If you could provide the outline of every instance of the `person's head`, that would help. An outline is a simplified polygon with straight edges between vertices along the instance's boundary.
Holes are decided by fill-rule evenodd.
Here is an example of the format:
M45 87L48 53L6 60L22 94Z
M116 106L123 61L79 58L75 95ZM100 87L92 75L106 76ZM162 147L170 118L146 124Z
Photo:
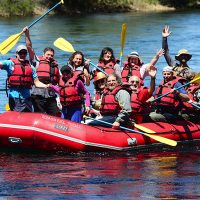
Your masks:
M51 61L54 59L54 49L50 47L46 47L43 52L43 55L44 59L50 62Z
M60 70L62 75L62 79L65 81L69 80L73 75L73 71L71 67L67 65L63 65L65 66L62 66L61 70Z
M102 49L100 56L99 61L108 62L116 60L115 59L113 50L109 47L106 47Z
M69 64L76 68L76 67L83 66L85 65L84 58L84 54L82 52L78 51L77 51L73 53L69 59Z
M132 52L127 56L128 58L128 63L131 63L137 65L141 65L142 63L142 62L139 56L138 52L134 51Z
M172 80L174 76L173 77L173 72L172 67L168 66L167 66L163 68L163 73L162 71L163 78L165 82L168 82Z
M96 90L103 90L105 88L106 84L107 78L105 74L101 72L98 72L95 80L94 81L94 85Z
M130 80L128 81L130 85L131 90L135 93L139 91L137 90L141 87L140 78L137 76L132 76L128 79Z
M18 60L22 62L26 60L26 58L28 51L26 46L24 45L19 45L18 47L17 45L16 52L16 56Z
M118 86L122 84L121 78L116 74L115 73L111 73L111 75L110 73L107 79L107 87L111 92L113 90Z
M191 59L192 55L185 49L181 49L181 51L180 49L178 53L175 57L175 59L181 62L181 63L185 63Z

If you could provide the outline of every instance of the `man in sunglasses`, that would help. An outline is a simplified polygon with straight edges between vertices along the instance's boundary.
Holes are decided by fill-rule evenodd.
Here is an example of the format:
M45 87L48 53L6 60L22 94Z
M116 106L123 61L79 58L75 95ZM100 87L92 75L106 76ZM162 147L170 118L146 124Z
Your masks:
M9 106L11 111L26 112L32 112L32 104L31 97L30 99L31 93L30 92L33 85L36 85L37 87L44 88L48 88L50 84L46 85L39 81L35 68L31 66L28 60L27 59L26 60L28 51L27 52L27 47L23 45L19 45L16 50L16 58L11 58L8 60L4 60L0 61L0 69L5 70L7 71L8 77L7 82L8 80L8 85L9 91L8 89ZM23 30L26 35L30 34L24 29Z
M150 86L149 88L142 86L141 85L141 81L140 77L136 76L131 76L129 79L130 88L132 92L131 97L131 109L132 107L131 119L135 119L133 120L137 123L142 123L145 113L146 115L145 111L146 109L149 105L147 101L152 95L155 89L155 83L156 73L156 69L151 69L149 72L150 78L151 76Z
M180 63L176 63L172 58L169 53L168 43L167 41L167 37L170 36L171 32L169 28L169 26L165 26L162 32L162 47L165 51L165 54L164 54L167 64L173 68L174 74L175 75L185 78L188 81L192 80L195 74L193 70L189 67L187 63L192 57L192 55L185 49L181 49L175 57L175 59Z
M150 116L150 121L156 121L173 122L178 119L181 119L179 115L179 113L182 107L182 102L186 102L190 100L186 91L183 87L177 90L173 90L182 86L181 82L183 79L179 77L179 78L173 75L173 71L171 67L167 66L163 68L163 79L157 88L154 96L157 98L169 92L171 92L167 95L161 98L156 100L154 105L155 107L155 111L150 113L149 118Z

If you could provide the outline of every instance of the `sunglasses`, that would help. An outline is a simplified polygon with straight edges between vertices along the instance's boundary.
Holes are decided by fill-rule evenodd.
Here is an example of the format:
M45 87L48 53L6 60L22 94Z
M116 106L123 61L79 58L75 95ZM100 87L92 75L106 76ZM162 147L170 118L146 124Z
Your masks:
M101 79L97 81L97 85L99 83L105 83L107 81L105 79Z
M27 55L27 51L21 51L17 53L20 55Z
M139 81L133 81L135 80L129 82L134 83L140 84L139 83Z

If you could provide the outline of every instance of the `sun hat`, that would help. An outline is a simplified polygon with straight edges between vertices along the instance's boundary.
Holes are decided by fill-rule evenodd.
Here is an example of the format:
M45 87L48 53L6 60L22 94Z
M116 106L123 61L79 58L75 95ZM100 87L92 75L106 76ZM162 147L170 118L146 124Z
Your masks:
M186 60L189 61L191 59L192 55L185 49L181 49L181 51L180 49L178 53L175 57L175 59L179 61L180 61L180 57L181 55L185 55L186 56Z
M20 52L22 50L26 50L27 52L27 47L24 45L19 45L18 47L17 45L16 52L16 53Z
M172 67L168 66L167 66L163 68L163 72L173 72Z
M139 56L138 52L134 51L132 52L127 56L130 57L135 57L139 58Z
M96 77L94 81L94 85L96 82L96 81L107 78L105 74L101 72L98 72Z

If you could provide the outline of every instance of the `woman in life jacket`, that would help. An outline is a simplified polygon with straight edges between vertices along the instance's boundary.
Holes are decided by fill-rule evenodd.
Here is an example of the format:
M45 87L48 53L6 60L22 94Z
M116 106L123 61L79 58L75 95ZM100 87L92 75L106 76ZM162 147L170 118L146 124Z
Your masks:
M98 72L96 78L96 80L94 82L95 94L92 100L91 99L92 108L91 113L96 114L94 115L100 116L100 110L99 112L100 107L103 94L104 90L106 86L107 78L105 74L101 72Z
M82 71L83 73L84 83L85 81L86 86L89 86L90 84L90 77L89 64L89 60L85 61L83 52L77 51L73 53L69 59L68 65L74 70L72 71Z
M82 109L84 102L83 96L85 96L86 102L86 114L89 113L90 109L90 94L84 85L82 76L82 72L76 71L74 72L70 66L64 65L61 69L61 73L62 75L59 82L59 88L55 87L53 88L60 96L60 102L62 106L62 118L71 120L72 121L76 122L81 123L82 115Z
M145 87L141 85L140 78L137 76L132 76L129 78L129 82L131 91L131 104L132 112L130 118L134 120L137 123L142 123L143 121L144 116L147 115L149 104L147 101L152 95L155 89L156 70L154 69L149 72L149 73L151 77L150 86L149 88Z
M106 47L102 49L97 66L106 72L106 74L116 73L120 78L121 76L121 69L119 63L119 61L115 58L114 54L113 49L110 48L110 47ZM96 76L98 72L101 72L97 69L95 69L95 71L93 73L94 82L96 80Z
M128 82L129 78L132 76L136 76L140 78L140 82L142 86L144 84L143 79L144 81L145 77L150 76L149 72L151 71L149 70L154 70L156 69L155 65L159 59L164 53L164 49L160 49L148 64L144 64L141 58L138 53L139 52L134 51L130 53L127 57L127 61L124 62L124 65L121 73L122 81L123 82Z

